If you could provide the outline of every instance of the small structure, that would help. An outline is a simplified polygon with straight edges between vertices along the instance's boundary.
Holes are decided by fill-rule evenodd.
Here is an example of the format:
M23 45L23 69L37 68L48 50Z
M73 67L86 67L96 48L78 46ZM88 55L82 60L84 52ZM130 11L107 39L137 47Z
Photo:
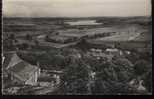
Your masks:
M96 72L91 72L91 76L94 80L96 73Z
M123 52L120 50L113 48L115 49L108 49L110 48L106 49L106 51L108 54L119 55L123 55Z
M129 51L125 51L126 54L130 55L132 53Z
M101 53L103 51L101 49L97 49L91 48L93 49L89 49L93 52L96 52Z
M50 83L50 86L56 86L56 85L59 85L61 83L61 76L63 74L63 71L57 71L57 70L42 70L42 72L38 80L39 80L39 83L41 86L48 86L48 85L45 85L45 83ZM44 85L43 85L44 84Z
M15 53L16 54L13 54L9 63L7 67L6 68L7 73L10 75L11 81L13 81L13 83L23 85L27 84L25 85L36 85L37 83L38 76L40 75L40 68L36 66L30 64L23 60Z
M110 48L106 49L107 52L118 52L118 49L108 49Z
M55 74L52 76L56 79L55 82L56 85L60 84L60 76Z
M103 53L101 49L90 49L92 50L88 53L92 56L97 58L96 59L100 60L101 59L108 59L106 60L111 61L114 55L110 54Z

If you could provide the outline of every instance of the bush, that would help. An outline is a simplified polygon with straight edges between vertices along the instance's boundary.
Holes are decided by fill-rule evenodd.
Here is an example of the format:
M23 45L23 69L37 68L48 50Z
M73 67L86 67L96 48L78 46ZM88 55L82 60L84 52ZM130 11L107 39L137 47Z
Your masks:
M148 61L142 60L140 60L136 62L135 65L134 69L135 71L135 75L139 77L144 81L144 85L150 93L151 91L152 93L152 64L147 62Z
M143 60L140 60L136 62L134 68L136 76L137 75L141 75L148 71L150 69L152 69L147 61Z
M152 90L152 69L151 69L146 73L144 74L142 78L144 81L144 85L147 89L149 93L150 92L151 94Z

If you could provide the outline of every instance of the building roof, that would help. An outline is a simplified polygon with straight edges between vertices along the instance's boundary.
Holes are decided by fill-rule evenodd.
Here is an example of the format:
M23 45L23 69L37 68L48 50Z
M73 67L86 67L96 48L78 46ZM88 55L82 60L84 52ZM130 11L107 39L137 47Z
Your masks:
M13 75L19 79L19 80L24 81L28 80L37 69L38 71L38 67L34 66L23 60L15 53L10 53L4 56L7 58L5 58L4 63L5 67L4 68L8 71L12 73L13 73Z
M22 61L18 56L16 53L4 53L4 57L5 57L3 64L3 68L7 68L11 66L12 65L14 65L19 62Z
M38 70L38 67L31 65L28 63L24 61L20 62L13 66L7 69L10 71L15 74L13 75L15 76L22 81L26 81L31 77L34 72Z
M119 50L114 48L114 49L107 48L106 51L109 52L118 52Z
M16 53L14 54L13 54L9 63L7 67L8 68L13 66L22 61L23 61L23 60L19 58L19 57Z

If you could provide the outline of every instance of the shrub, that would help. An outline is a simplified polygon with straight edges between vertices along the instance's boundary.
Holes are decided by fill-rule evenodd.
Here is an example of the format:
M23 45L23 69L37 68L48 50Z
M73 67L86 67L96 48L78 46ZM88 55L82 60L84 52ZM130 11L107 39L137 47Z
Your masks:
M150 68L149 63L147 61L143 60L140 60L136 62L134 68L136 76L137 75L141 75L148 71L150 69L153 69L151 68Z

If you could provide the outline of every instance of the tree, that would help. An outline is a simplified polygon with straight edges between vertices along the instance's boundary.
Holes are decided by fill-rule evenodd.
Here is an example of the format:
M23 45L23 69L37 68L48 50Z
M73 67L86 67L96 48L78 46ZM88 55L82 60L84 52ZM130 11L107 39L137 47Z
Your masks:
M26 49L30 46L26 43L23 43L22 45L22 49Z
M80 41L77 45L78 47L84 51L86 51L89 47L88 43L87 43L85 38L81 39Z
M95 95L96 94L126 94L133 93L135 89L132 88L127 84L133 76L133 74L132 69L133 71L132 64L126 59L116 59L112 62L104 62L103 64L103 62L99 65L98 66L96 70L96 74L95 87L93 91Z
M147 62L148 61L142 60L140 60L136 62L134 68L134 72L135 70L134 75L137 75L135 76L140 77L140 79L142 79L144 83L145 86L149 92L152 92L152 64Z
M66 67L65 73L63 77L64 82L65 80L66 85L64 87L66 95L67 94L88 94L88 89L87 85L88 81L88 72L85 65L84 64L81 60L75 59L73 57L69 57L69 61L70 59L68 67Z
M17 54L24 60L34 65L36 65L37 59L37 55L30 53L24 53L19 51Z
M147 61L144 60L140 60L136 62L134 68L136 76L137 75L141 75L145 73L150 69L152 69Z
M10 39L14 40L15 39L15 35L14 34L10 34L9 39Z
M4 49L9 50L15 50L15 47L12 39L7 39L3 40L3 45Z
M49 41L50 39L48 35L45 36L45 41Z
M28 34L26 36L26 40L32 41L30 40L32 40L32 36Z
M152 68L147 71L149 72L144 73L142 77L142 78L144 81L144 85L147 89L149 93L150 92L151 94L152 90ZM151 66L152 66L152 65L151 64Z
M133 74L134 70L134 66L128 59L124 58L119 58L114 60L113 59L113 64L115 64L116 68L115 66L115 71L116 69L118 74L119 72L119 77L121 75L120 79L121 78L123 77L123 79L127 81L131 79L134 75Z
M39 46L39 42L40 41L36 40L34 41L36 46L38 47Z

